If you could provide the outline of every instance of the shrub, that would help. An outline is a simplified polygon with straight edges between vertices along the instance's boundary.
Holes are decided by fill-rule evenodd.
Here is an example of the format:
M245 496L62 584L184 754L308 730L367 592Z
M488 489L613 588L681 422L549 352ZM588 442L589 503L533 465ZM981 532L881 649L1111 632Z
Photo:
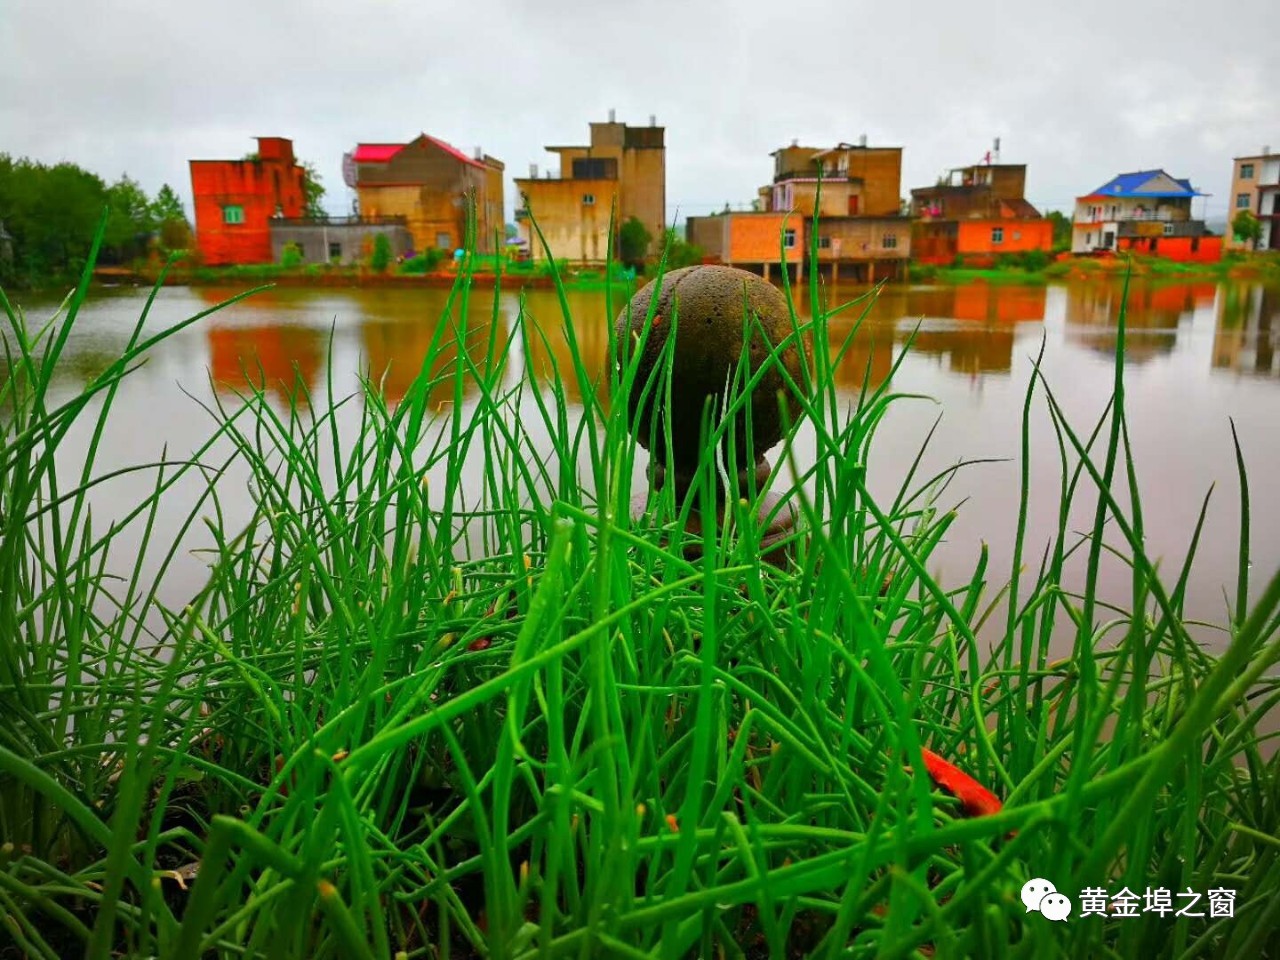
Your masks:
M443 256L442 251L432 248L416 255L406 260L400 265L399 273L418 275L433 272L439 264Z
M392 258L392 249L390 241L386 234L378 234L374 240L373 249L370 259L370 268L378 273L385 273L389 266Z
M291 241L286 243L282 249L281 256L280 265L288 269L296 268L302 264L304 260L300 247L295 243Z

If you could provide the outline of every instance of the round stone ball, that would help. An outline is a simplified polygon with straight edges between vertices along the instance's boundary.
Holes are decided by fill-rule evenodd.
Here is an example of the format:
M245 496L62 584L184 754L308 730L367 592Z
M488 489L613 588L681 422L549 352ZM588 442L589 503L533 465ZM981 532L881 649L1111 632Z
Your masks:
M794 332L787 300L777 288L753 273L723 265L703 265L674 270L639 290L617 318L619 364L636 354L651 303L656 300L653 327L643 349L628 401L633 424L646 381L659 363L676 314L676 341L672 361L670 424L673 462L669 466L679 475L693 474L699 462L703 409L709 397L714 405L711 427L720 422L726 392L744 347L744 324L751 324L750 369L757 372L770 357L770 347L779 345ZM745 406L737 416L735 444L738 471L751 466L782 438L783 426L778 400L793 391L775 362L754 387L750 403L752 449L747 449L747 418ZM664 466L663 417L653 419L653 405L662 403L660 370L638 421L637 440ZM793 338L777 356L797 387L801 384L800 353ZM788 404L789 416L797 416L798 405Z

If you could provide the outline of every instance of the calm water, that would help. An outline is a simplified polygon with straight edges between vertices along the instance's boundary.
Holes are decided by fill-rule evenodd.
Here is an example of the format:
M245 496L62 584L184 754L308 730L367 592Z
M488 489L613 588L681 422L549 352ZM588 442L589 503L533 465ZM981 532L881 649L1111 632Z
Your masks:
M916 324L920 332L896 379L896 389L937 398L900 404L891 414L873 449L872 486L887 494L895 491L937 415L944 417L924 463L937 470L965 458L1008 458L1008 462L969 467L954 480L943 503L965 502L935 565L953 580L967 576L983 542L990 546L992 579L1007 578L1017 510L1019 423L1032 358L1045 339L1045 374L1074 426L1087 435L1110 395L1120 286L1098 281L1090 284L890 288L882 293L837 374L839 388L852 400L866 373L882 382ZM1222 623L1226 592L1234 597L1238 496L1230 429L1234 419L1252 476L1254 595L1280 562L1280 498L1273 495L1280 464L1280 288L1166 283L1136 286L1131 293L1127 380L1128 406L1151 554L1163 557L1166 572L1181 563L1203 496L1217 484L1187 603L1190 615ZM446 291L287 289L264 293L216 314L164 344L121 389L98 463L100 473L143 461L187 456L213 429L213 419L201 405L219 396L233 404L247 368L265 373L265 385L282 404L295 367L318 398L330 372L340 394L357 392L362 371L382 375L389 400L400 399L420 367L445 301ZM122 349L143 305L145 291L118 289L95 293L68 344L58 389L70 394L104 368ZM1057 447L1041 400L1033 427L1031 508L1027 557L1035 564L1057 521ZM607 323L603 294L570 294L580 348L597 368L605 359ZM238 291L207 288L168 288L160 292L150 327L170 325ZM105 484L94 498L95 528L102 529L144 495L154 478L137 474ZM206 569L197 534L162 586L165 599L179 604L202 584ZM530 290L526 310L548 334L558 363L569 369L555 294ZM196 501L199 486L192 482L168 500L159 519L161 542L168 543ZM251 508L243 474L231 471L221 487L223 513L233 522ZM498 339L506 341L517 304L510 294L500 303ZM492 304L488 292L475 296L473 323L488 327ZM1128 582L1122 568L1112 566L1108 593L1123 599ZM1072 519L1074 530L1089 529L1092 507L1083 497ZM24 304L31 321L45 317L57 304L36 300ZM113 566L124 573L135 558L123 549ZM801 436L801 459L813 453L812 434ZM852 323L852 310L834 324L841 335ZM864 292L851 288L835 294L843 301ZM73 440L64 466L75 467Z

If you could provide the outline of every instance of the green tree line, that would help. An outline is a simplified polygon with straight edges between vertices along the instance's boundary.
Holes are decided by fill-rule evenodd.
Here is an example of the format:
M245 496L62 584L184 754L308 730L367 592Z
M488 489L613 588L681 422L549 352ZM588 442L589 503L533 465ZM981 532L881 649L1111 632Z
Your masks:
M72 163L49 165L0 153L0 222L8 239L0 238L0 285L33 287L77 277L86 262L95 232L105 211L108 219L98 262L106 264L127 264L146 256L154 243L162 253L189 247L191 232L180 198L168 184L163 185L153 199L136 182L124 174L113 184Z

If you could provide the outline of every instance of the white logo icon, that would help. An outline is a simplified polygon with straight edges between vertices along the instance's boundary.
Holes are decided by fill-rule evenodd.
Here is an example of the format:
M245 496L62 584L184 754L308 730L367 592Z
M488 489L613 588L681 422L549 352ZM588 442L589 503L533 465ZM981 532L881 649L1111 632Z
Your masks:
M1057 892L1054 884L1042 878L1034 878L1024 884L1021 891L1021 898L1026 908L1026 912L1038 911L1042 900L1046 895Z
M1021 898L1028 912L1037 911L1051 921L1064 921L1072 911L1072 901L1065 895L1057 892L1054 884L1042 878L1033 878L1024 884L1021 891Z
M1072 900L1063 894L1054 892L1044 896L1039 905L1039 909L1043 916L1052 921L1065 921L1072 909Z

